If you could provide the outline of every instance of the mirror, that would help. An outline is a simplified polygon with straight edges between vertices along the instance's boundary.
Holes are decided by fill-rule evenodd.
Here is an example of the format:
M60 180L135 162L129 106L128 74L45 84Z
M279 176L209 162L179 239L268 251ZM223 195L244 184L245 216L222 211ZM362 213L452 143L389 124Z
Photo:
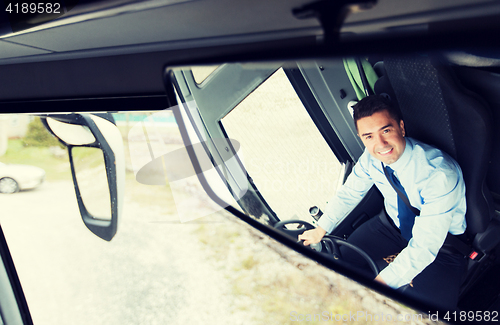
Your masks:
M97 114L49 114L41 118L45 127L63 143L68 147L70 162L77 200L83 221L87 228L99 237L108 241L112 239L116 233L123 203L125 175L125 160L122 136L110 113L99 113Z
M195 166L208 158L220 170L219 175L230 192L241 187L249 189L240 197L233 195L238 209L226 208L232 213L266 234L332 268L378 289L373 283L374 276L359 273L349 260L337 261L339 246L366 222L381 219L381 209L391 209L391 199L397 199L392 187L384 188L386 178L373 179L373 186L366 188L359 182L349 183L349 176L360 173L360 159L369 155L364 142L359 136L353 117L353 106L368 95L376 94L391 103L404 120L405 137L439 149L443 156L452 158L460 168L456 169L457 180L468 187L460 197L460 202L467 202L467 208L453 209L453 224L440 233L444 240L432 248L431 261L451 252L460 258L466 270L462 278L455 281L454 288L459 292L455 298L439 301L414 295L410 280L406 285L391 284L403 297L394 291L385 292L420 308L445 309L453 305L465 310L483 304L484 308L500 291L478 301L482 293L477 281L499 282L495 277L481 274L481 267L488 263L494 263L495 249L500 248L500 227L495 220L500 212L490 208L500 204L500 180L496 166L500 161L500 153L494 145L496 137L492 131L500 126L500 66L498 53L485 51L480 54L464 51L460 52L436 52L398 55L372 54L355 58L322 58L313 60L278 62L228 63L214 67L181 66L168 69L166 79L167 93L180 104L173 108L187 149L198 142L210 143L201 150L192 150L190 158ZM296 244L302 221L310 229L326 223L325 218L335 214L329 242L321 245L330 248L319 253L304 250ZM373 258L361 250L360 256L376 269L379 265L388 270L410 256L409 251L432 236L428 233L438 228L438 222L422 231L427 235L413 237L397 252L402 258ZM345 182L362 192L355 203L331 205L339 192L343 196L339 199L349 201L349 194L340 190ZM198 177L206 192L219 204L228 204L215 194L217 185L199 169ZM228 151L223 143L212 139L231 139L240 143L240 152ZM462 235L465 246L444 238ZM420 208L428 202L419 197ZM465 148L475 151L474 160ZM418 224L431 220L420 218Z
M73 160L76 178L81 197L86 208L90 215L96 219L111 220L112 216L111 201L109 192L108 181L103 153L100 149L91 147L72 147L71 152Z
M94 143L96 140L89 128L83 125L72 124L61 122L52 118L47 118L46 120L48 125L57 137L69 145L84 145Z

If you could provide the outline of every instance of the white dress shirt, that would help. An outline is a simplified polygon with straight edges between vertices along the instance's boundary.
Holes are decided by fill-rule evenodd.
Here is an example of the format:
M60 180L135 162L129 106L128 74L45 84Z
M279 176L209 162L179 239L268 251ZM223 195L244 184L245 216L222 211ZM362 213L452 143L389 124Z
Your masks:
M397 288L408 283L426 267L433 262L443 244L448 232L454 235L463 234L466 227L465 214L466 210L465 185L460 167L449 155L431 146L410 138L406 138L406 144L404 152L397 161L389 165L405 190L411 205L421 211L420 216L415 217L415 223L412 229L412 236L406 248L402 250L395 260L384 269L380 274L383 280L392 288ZM384 203L387 213L399 228L397 201L397 193L388 181L383 171L381 162L371 156L366 149L362 155L344 184L335 197L328 204L323 215L317 224L329 233L337 226L362 199L368 190L375 184L385 198Z

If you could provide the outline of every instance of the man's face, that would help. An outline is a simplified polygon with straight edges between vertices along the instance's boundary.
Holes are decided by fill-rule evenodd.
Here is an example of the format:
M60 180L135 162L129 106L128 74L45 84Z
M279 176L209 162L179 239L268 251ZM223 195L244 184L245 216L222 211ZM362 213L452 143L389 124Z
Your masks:
M388 165L397 161L404 151L406 143L404 137L405 133L403 121L398 122L391 117L386 109L383 111L377 112L370 116L362 118L357 121L358 134L369 152L373 157Z

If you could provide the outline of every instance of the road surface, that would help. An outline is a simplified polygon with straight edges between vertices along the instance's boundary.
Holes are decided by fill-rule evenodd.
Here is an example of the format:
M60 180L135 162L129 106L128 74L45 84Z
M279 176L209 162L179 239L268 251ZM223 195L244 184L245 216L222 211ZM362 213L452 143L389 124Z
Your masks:
M249 324L250 316L232 306L231 289L224 277L204 255L199 241L193 231L200 225L179 223L177 216L167 214L159 207L144 208L128 199L125 203L124 215L117 234L111 242L105 242L87 230L80 218L72 183L68 181L46 182L37 190L21 192L11 195L0 195L1 216L0 221L7 238L30 308L35 324L114 324L118 325L135 324Z

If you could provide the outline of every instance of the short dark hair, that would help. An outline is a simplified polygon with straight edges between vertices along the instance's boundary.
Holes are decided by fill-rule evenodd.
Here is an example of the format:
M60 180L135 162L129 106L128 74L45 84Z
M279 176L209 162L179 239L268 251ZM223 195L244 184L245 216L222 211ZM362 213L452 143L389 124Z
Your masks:
M402 119L401 111L393 106L390 100L381 95L372 95L364 98L360 100L357 104L353 106L353 116L355 124L357 130L357 121L362 118L371 116L375 113L382 111L387 110L389 114L393 119L399 123Z

